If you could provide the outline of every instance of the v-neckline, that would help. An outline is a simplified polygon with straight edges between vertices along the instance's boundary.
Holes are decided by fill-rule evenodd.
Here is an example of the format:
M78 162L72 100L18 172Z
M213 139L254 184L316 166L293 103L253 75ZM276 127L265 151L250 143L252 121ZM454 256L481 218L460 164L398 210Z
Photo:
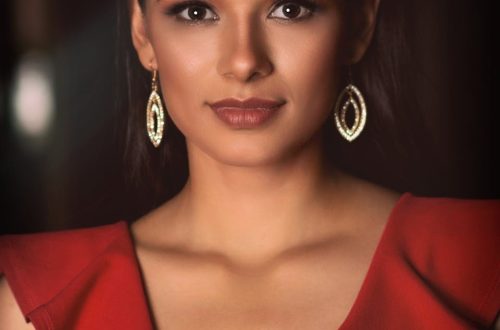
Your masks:
M370 280L373 276L376 270L376 263L379 258L377 257L381 252L382 247L387 239L389 228L395 220L393 220L397 218L396 214L398 213L401 206L406 199L411 197L413 193L407 192L403 192L398 199L391 210L385 224L375 249L372 255L370 263L367 271L363 279L362 283L354 301L350 308L348 313L339 327L338 330L349 329L349 325L352 321L353 316L355 311L359 309L361 302L361 298L366 294L364 294L369 288Z
M378 256L381 252L381 248L386 240L388 235L388 229L398 216L396 216L404 201L414 195L410 192L404 192L399 197L392 208L386 221L371 258L370 263L359 290L346 316L338 328L338 330L348 329L349 325L352 321L354 312L360 308L361 298L369 288L370 280L375 272L376 262L379 259ZM128 234L133 253L133 257L140 277L140 284L143 295L142 305L147 309L151 329L154 329L154 319L150 303L145 286L144 276L135 246L134 236L130 227L131 223L130 222L127 226Z

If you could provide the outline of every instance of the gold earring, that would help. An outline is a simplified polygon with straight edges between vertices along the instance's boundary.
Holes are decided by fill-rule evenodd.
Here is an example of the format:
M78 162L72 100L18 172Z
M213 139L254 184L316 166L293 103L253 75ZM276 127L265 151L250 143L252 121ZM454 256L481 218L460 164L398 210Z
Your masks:
M152 85L152 91L149 98L147 105L147 109L146 114L147 118L147 130L149 138L152 143L157 148L160 144L162 139L164 126L164 113L161 99L158 93L157 70L153 70Z
M339 94L335 107L334 115L336 127L339 132L347 141L351 142L358 137L363 130L366 123L367 112L366 108L366 104L363 96L357 87L356 87L351 83ZM346 121L346 113L350 106L352 106L355 116L353 125L349 127ZM348 97L341 107L342 101L347 94ZM351 77L350 70L348 75Z

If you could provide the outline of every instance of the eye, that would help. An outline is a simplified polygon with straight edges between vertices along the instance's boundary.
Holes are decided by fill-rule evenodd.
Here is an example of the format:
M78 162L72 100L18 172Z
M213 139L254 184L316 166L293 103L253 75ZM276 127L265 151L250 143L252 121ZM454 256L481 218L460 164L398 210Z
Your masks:
M200 6L190 6L186 8L188 10L184 10L180 12L180 17L184 18L182 19L197 21L209 19L207 20L214 20L218 17L212 12L212 16L210 13L211 11L209 8ZM181 15L184 13L186 15Z
M204 21L214 21L218 19L218 16L211 10L209 6L204 3L200 1L186 1L181 3L180 3L173 6L166 11L167 15L174 16L178 19L184 21L195 24Z
M271 17L286 20L300 20L309 17L315 11L317 7L315 3L311 1L307 0L280 0L276 6L273 12L277 12L283 15L273 15L269 17Z

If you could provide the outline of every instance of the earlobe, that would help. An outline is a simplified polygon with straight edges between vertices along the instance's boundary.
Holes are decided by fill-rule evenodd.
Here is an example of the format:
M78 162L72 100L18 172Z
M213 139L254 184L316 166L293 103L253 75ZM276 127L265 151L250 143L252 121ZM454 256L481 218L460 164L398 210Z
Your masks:
M156 69L157 67L155 54L148 35L146 27L145 16L137 0L133 0L131 6L131 34L133 45L137 52L140 61L144 68L148 70Z
M350 54L346 64L352 65L357 63L362 59L372 40L376 24L378 9L380 0L364 0L362 6L349 9L351 10L351 14L354 18L350 27L350 41L348 41L351 45L351 54Z

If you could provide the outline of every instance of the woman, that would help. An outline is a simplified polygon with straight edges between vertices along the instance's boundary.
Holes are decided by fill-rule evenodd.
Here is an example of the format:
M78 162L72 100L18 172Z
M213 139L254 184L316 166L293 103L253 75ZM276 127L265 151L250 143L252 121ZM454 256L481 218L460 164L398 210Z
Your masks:
M0 244L0 269L5 275L0 285L0 318L3 328L72 329L116 328L123 329L175 328L184 329L427 329L431 328L450 329L485 328L493 326L500 304L497 238L499 230L500 201L418 197L408 192L403 194L351 175L332 164L328 137L333 128L347 143L359 139L372 115L356 80L355 67L375 65L364 58L377 31L379 11L398 4L376 0L339 1L196 1L133 1L131 5L131 38L142 67L151 72L151 94L146 107L148 136L153 151L173 157L165 147L176 131L167 124L172 121L185 138L189 177L175 195L128 227L124 222L101 227L53 233L4 237ZM140 146L135 157L142 157ZM145 115L137 110L132 116Z

